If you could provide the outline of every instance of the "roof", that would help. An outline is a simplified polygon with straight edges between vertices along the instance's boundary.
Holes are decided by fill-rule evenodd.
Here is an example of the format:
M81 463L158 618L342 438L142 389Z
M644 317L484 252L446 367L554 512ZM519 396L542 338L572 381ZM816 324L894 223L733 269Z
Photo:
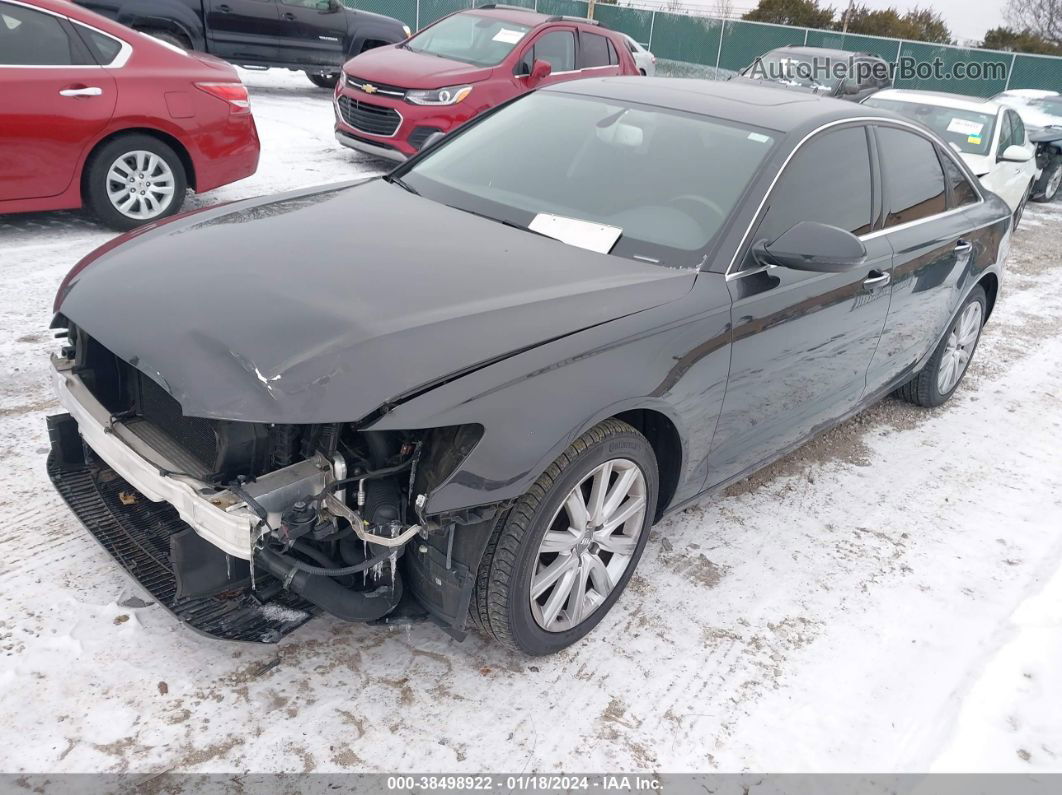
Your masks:
M805 55L842 59L847 59L853 57L869 57L881 60L880 56L874 55L873 53L852 51L821 47L798 45L785 45L771 50L770 52L782 51Z
M489 5L472 8L463 9L457 13L469 13L498 18L506 21L534 27L548 22L557 20L557 16L538 12L529 9L525 9L515 6L497 5L493 6ZM582 20L566 17L565 22L578 22L583 21L587 24L594 24L593 20Z
M987 114L997 114L1002 104L992 99L974 97L952 93L904 89L884 89L872 95L874 99L919 102L925 104Z
M557 84L540 90L554 92L594 96L622 101L636 102L731 120L740 123L786 133L831 121L865 117L898 118L895 114L849 102L754 81L736 79L727 81L629 76L625 77L591 78Z

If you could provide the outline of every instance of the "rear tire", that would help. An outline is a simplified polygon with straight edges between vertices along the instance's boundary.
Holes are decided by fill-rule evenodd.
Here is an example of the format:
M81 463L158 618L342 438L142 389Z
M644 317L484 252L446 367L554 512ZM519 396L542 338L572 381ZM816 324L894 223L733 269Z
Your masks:
M187 188L187 176L182 162L172 147L151 136L140 134L126 134L115 138L93 153L86 167L84 187L85 203L105 225L124 231L164 218L177 212L183 203ZM148 170L136 171L137 163Z
M308 78L315 86L325 89L334 89L339 79L339 74L335 73L326 75L310 73L306 73Z
M944 337L923 369L909 382L894 392L895 396L907 402L924 407L935 407L941 405L950 398L963 380L978 344L986 315L987 303L986 294L982 286L976 286L953 319Z
M610 418L583 434L549 467L495 528L480 564L470 606L473 622L489 636L512 649L536 656L558 652L584 637L601 621L624 590L645 548L655 511L658 488L657 461L646 438L625 422ZM587 522L573 521L570 505L587 507ZM536 597L531 596L533 577L542 589ZM592 510L599 493L599 511ZM564 572L550 580L551 571ZM609 523L623 520L612 529Z

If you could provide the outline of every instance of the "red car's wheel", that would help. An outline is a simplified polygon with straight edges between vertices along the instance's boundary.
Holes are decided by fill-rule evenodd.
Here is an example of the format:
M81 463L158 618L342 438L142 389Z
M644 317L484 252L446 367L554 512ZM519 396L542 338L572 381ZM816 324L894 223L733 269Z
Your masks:
M85 192L86 205L107 225L120 230L127 230L176 213L183 203L187 187L187 178L181 160L170 146L151 136L130 134L112 140L92 156L86 173Z

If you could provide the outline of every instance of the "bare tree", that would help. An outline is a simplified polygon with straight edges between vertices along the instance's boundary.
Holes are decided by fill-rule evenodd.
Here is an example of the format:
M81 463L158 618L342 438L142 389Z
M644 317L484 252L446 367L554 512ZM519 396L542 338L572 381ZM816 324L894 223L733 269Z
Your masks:
M1032 33L1056 45L1062 46L1062 0L1007 0L1006 13L1008 20L1017 30Z
M729 19L734 17L735 13L733 0L716 0L715 4L714 15L717 17Z

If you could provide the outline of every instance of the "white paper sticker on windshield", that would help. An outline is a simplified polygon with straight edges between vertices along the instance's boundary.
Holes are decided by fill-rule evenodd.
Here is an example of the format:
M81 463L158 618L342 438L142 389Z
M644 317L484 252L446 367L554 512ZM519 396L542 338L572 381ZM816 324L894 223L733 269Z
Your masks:
M510 44L515 44L519 42L524 35L521 31L502 28L493 36L493 41L495 41Z
M765 143L770 141L771 139L769 136L754 132L750 132L747 137L748 140L760 143Z
M528 226L529 229L568 244L600 253L609 253L622 233L622 228L550 214L541 213L537 215Z
M947 131L963 135L972 135L976 136L980 134L984 126L983 124L959 118L952 118L947 127Z

